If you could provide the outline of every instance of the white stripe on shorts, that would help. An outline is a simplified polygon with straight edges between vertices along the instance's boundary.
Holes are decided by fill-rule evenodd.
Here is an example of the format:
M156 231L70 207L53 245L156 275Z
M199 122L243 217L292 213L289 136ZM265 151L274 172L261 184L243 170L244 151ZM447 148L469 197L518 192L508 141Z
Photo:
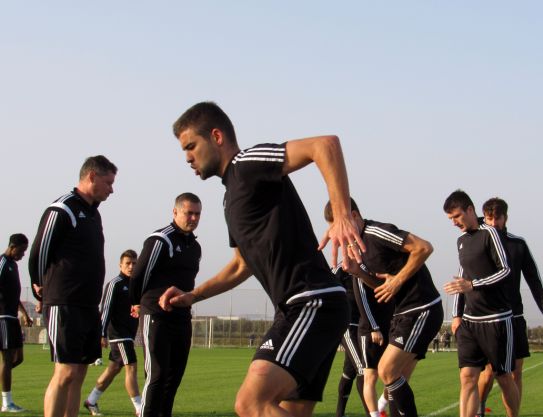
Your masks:
M322 305L322 299L314 299L307 302L288 334L275 359L281 364L285 366L289 366L292 359L304 337L311 325L315 317L317 311Z
M414 346L422 332L427 319L429 314L429 310L425 310L425 311L421 313L418 317L412 330L404 347L404 352L411 352Z

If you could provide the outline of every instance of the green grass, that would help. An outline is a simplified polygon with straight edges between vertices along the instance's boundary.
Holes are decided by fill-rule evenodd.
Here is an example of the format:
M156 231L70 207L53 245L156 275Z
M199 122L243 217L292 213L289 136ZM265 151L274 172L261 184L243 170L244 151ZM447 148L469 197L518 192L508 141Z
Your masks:
M229 417L235 416L233 405L236 392L245 374L253 353L252 349L215 349L211 350L196 348L191 353L188 366L181 386L178 392L174 409L174 415L188 417L222 416ZM459 390L458 373L455 353L440 353L436 354L428 353L426 360L420 362L411 381L415 395L420 416L428 415L457 402ZM53 369L48 350L43 350L40 345L25 345L25 362L14 370L13 383L14 401L29 411L18 415L25 417L34 417L43 415L43 395L50 378ZM543 416L543 409L539 397L543 391L543 354L535 353L525 361L524 384L524 391L521 415L533 417ZM101 398L100 405L105 416L133 417L133 408L123 385L123 375L121 373ZM323 402L317 405L314 416L325 417L334 417L337 397L337 387L343 361L343 353L338 353L326 388ZM505 417L501 402L499 389L494 389L486 405L493 410L489 417ZM83 388L83 399L92 388L97 377L105 368L91 366ZM349 416L361 416L361 405L354 388L346 411ZM458 415L458 406L453 407L437 415L441 417L452 417ZM140 390L143 385L143 376L141 355L140 351ZM83 408L81 415L87 415L87 411Z

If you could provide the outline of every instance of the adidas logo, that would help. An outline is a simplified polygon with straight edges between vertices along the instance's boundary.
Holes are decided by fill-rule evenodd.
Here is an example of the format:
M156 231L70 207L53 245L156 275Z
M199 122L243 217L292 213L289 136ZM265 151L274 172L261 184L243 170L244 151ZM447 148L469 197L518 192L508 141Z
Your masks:
M128 291L128 287L126 286L124 286L123 289L123 291Z
M396 342L403 345L404 343L403 338L404 337L401 336L397 337L395 340L394 338L395 342Z
M178 252L182 252L182 250L179 245L176 247L176 251Z
M85 214L81 211L80 211L78 215L79 218L86 218Z
M260 346L260 349L274 350L273 343L271 339L270 339L266 341Z

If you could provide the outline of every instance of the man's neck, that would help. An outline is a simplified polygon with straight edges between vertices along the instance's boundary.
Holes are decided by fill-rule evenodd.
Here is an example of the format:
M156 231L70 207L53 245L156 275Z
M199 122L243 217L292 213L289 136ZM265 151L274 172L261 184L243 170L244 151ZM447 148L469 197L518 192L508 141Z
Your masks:
M76 190L79 196L90 205L90 206L94 204L94 200L91 195L90 193L85 191L86 187L85 187L80 184L76 188Z
M223 178L228 167L235 155L239 153L240 152L240 148L236 145L231 147L224 151L224 157L221 163L220 171L219 175L222 179Z

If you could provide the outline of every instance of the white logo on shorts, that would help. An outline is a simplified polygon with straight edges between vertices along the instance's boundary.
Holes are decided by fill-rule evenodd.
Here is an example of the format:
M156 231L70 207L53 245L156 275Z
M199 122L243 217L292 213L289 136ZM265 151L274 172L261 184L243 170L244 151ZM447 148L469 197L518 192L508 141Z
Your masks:
M403 345L404 343L403 338L404 337L400 336L396 338L395 341L396 342Z
M271 339L270 339L266 341L260 346L260 349L274 350L273 343Z

